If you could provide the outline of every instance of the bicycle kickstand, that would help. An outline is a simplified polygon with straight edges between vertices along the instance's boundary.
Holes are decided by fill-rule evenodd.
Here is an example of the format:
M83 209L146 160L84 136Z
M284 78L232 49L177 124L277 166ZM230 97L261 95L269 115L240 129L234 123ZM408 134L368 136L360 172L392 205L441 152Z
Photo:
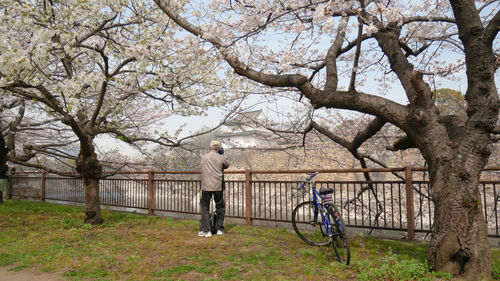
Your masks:
M328 250L330 247L331 245L333 248L333 241L331 237L330 236L329 242L326 247L326 248L324 256L326 259L326 257Z

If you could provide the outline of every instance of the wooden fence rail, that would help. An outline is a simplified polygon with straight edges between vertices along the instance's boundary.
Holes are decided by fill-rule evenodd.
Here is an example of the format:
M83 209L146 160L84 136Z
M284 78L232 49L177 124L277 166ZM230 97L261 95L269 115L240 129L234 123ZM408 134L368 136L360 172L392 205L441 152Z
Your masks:
M308 200L308 194L299 195L293 192L293 187L298 185L303 174L309 172L319 172L324 178L315 182L318 188L322 186L334 188L335 203L343 210L343 215L348 226L353 227L406 231L408 240L414 240L416 232L431 233L434 210L432 202L429 197L429 186L425 168L415 167L398 168L305 170L262 170L224 171L230 177L226 182L227 187L225 191L227 217L242 218L249 226L256 220L290 222L293 208L304 200ZM199 201L200 171L145 171L143 172L124 172L111 174L100 181L100 190L101 204L105 205L148 210L148 215L154 215L156 211L162 211L192 214L200 214ZM48 175L43 171L39 173L17 173L11 180L12 193L16 196L39 197L43 202L47 199L61 201L84 202L84 189L81 181L75 174L67 173L62 176ZM500 196L500 167L490 167L485 169L490 179L481 181L481 189L485 215L489 228L489 237L500 237L498 215L498 203ZM353 179L353 175L365 172L389 175L393 179L366 181ZM341 174L352 179L331 179ZM415 178L416 172L421 174Z

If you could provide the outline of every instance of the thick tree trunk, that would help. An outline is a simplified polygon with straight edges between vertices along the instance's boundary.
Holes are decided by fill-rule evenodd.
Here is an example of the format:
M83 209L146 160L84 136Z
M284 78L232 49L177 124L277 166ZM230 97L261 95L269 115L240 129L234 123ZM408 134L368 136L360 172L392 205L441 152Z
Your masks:
M482 167L472 169L457 165L448 165L444 164L440 167L431 169L431 186L435 205L434 228L431 241L427 252L427 256L429 264L433 270L451 273L456 276L460 276L468 280L489 280L491 276L491 257L486 225L479 188L479 180Z
M86 206L84 223L99 224L103 222L100 210L99 185L99 180L102 173L102 167L99 162L95 153L92 145L86 146L88 147L81 146L80 154L77 160L77 170L81 175L85 190L85 206Z
M103 222L100 210L99 186L99 179L91 178L86 178L82 177L84 183L85 191L85 206L86 206L84 223L99 224Z

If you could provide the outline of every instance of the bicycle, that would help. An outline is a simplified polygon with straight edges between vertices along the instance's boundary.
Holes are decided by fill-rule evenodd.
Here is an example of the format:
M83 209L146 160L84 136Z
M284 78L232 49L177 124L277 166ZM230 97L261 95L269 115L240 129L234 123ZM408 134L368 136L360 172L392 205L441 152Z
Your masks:
M337 260L348 265L350 261L350 248L348 239L345 230L345 226L339 210L333 203L332 197L333 189L321 187L319 191L316 188L313 178L319 173L316 172L309 175L300 185L297 189L305 193L309 191L305 185L312 186L313 201L305 201L296 206L292 213L292 225L295 231L300 238L307 243L314 246L328 246L325 252L325 256L331 245L334 250Z

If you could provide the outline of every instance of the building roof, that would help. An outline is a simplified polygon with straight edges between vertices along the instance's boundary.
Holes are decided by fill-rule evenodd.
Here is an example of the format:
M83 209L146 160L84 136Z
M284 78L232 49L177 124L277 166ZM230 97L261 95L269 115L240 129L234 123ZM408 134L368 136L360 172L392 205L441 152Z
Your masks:
M256 122L268 121L267 120L267 119L264 115L262 111L263 110L255 110L257 111L242 112L237 114L236 116L224 123L227 126L237 126L241 125L252 126L257 126Z
M243 143L237 146L245 147L256 141L262 142L263 141L270 142L269 136L271 132L265 128L263 124L267 123L268 120L263 113L262 110L257 110L255 111L243 112L238 114L233 118L225 123L218 131L216 135L217 138L224 138L225 140L238 139L244 138L248 140Z

